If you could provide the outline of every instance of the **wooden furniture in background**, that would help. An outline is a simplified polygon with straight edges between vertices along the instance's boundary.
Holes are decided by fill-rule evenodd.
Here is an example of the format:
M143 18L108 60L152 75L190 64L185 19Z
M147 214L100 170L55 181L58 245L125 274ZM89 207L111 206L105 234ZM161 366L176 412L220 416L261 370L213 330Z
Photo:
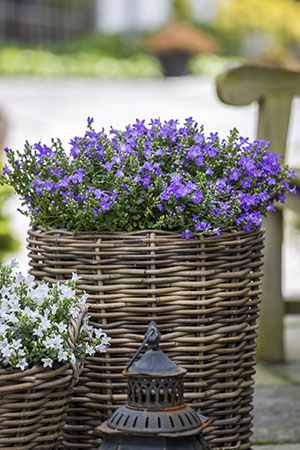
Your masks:
M300 73L279 68L250 65L242 65L227 70L218 76L216 82L218 95L222 102L230 105L239 106L249 105L253 102L257 102L259 107L257 137L271 142L271 150L283 156L284 162L286 154L286 144L292 101L294 96L300 96ZM258 344L258 357L270 361L284 361L283 322L284 313L300 313L300 301L283 299L281 282L282 262L283 216L283 210L278 210L276 214L270 213L264 224L266 231L265 261L264 266L263 300L261 307L260 326ZM285 205L289 208L300 212L300 195L294 196L288 195ZM300 171L295 169L299 181ZM296 178L295 183L299 185Z

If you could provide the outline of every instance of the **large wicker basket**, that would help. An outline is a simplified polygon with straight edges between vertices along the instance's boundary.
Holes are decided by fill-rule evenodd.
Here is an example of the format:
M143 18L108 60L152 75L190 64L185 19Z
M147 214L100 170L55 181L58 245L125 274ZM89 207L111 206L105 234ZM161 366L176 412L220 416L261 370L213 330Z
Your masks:
M80 233L76 235L64 230L38 228L29 231L28 244L31 272L37 278L51 283L70 277L73 271L82 277L79 282L79 289L87 291L91 296L88 301L92 323L102 327L112 338L111 346L107 353L88 358L73 397L66 433L65 447L75 449L96 449L100 442L93 434L94 428L126 400L126 384L121 372L141 343L149 321L154 319L163 335L162 348L175 362L188 370L185 382L185 399L194 407L212 419L212 424L206 429L205 436L212 449L249 449L251 444L253 377L255 370L255 342L259 309L263 240L263 233L260 229L252 232L229 230L216 237L184 240L179 233L159 231L144 231L128 233Z
M63 428L67 414L70 396L72 392L74 384L78 381L82 366L71 363L67 363L57 369L45 369L41 367L34 367L25 371L17 370L0 370L0 449L17 449L21 450L34 449L42 450L47 449L58 449L63 438ZM87 312L81 307L77 319L72 319L69 328L68 342L72 349L74 346L83 317Z

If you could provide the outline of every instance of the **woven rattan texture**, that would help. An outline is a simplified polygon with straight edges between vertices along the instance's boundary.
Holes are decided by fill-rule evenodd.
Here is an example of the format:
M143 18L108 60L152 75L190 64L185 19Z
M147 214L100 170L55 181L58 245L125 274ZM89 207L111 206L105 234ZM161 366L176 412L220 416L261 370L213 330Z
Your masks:
M34 367L25 371L17 370L8 371L4 369L0 370L0 448L4 450L15 449L23 450L32 449L40 450L49 449L59 449L59 442L62 438L62 431L67 415L69 399L74 385L78 380L81 368L73 364L67 363L57 369L53 370L40 367ZM81 308L77 318L72 320L69 326L69 344L73 347L76 340L82 319L87 312Z
M74 449L81 448L96 449L100 442L93 432L94 428L111 414L114 409L126 400L126 381L120 373L141 343L149 321L155 319L163 335L161 347L175 362L188 370L185 380L185 397L188 403L212 419L212 424L205 430L205 436L212 449L250 449L251 443L253 378L255 363L255 341L259 308L263 241L263 231L257 230L252 232L228 230L218 237L184 240L179 233L159 231L146 231L127 233L82 233L74 236L69 231L36 229L29 232L28 244L31 272L37 279L52 283L60 279L68 279L74 271L82 277L79 281L79 288L89 293L89 311L93 324L100 326L112 337L111 346L107 353L88 359L76 389L65 433L65 447Z

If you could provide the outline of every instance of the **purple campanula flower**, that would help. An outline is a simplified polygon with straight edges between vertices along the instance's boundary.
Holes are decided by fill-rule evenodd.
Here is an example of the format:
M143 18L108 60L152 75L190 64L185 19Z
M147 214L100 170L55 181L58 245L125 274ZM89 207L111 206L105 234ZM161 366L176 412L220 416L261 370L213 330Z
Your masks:
M111 170L113 166L113 162L107 162L105 163L104 163L102 167L106 169L107 171L111 171Z
M270 203L267 207L267 211L271 211L276 212L276 209L272 203Z
M207 155L211 158L212 158L217 156L219 152L218 148L214 147L207 146L206 148L205 146L205 151Z
M160 147L155 153L156 156L164 156L164 152Z
M76 171L75 175L70 176L70 180L74 183L80 182L80 184L83 180L83 178L85 170L81 168L77 170Z
M278 195L278 201L280 201L281 203L285 203L284 202L286 198L287 197L285 193L282 193Z
M88 126L91 126L94 121L94 118L87 117L89 118L87 120Z
M66 176L63 179L58 182L58 185L59 187L68 188L70 180L70 178Z
M189 239L194 236L192 232L189 230L184 230L186 231L182 232L182 237L186 239Z
M165 230L183 230L183 237L190 238L192 234L218 236L223 227L233 226L249 230L260 225L261 215L274 208L274 201L284 201L287 192L296 193L289 181L295 174L286 167L280 167L279 157L276 153L267 151L267 142L258 140L253 142L239 136L237 131L233 130L228 139L219 140L218 133L212 133L206 137L202 128L191 118L187 118L182 127L177 120L162 121L154 118L147 126L144 120L138 120L121 131L112 129L107 134L103 131L97 132L92 129L93 119L88 118L88 128L85 134L70 141L70 152L66 153L60 141L54 141L52 146L48 147L39 142L32 146L26 142L24 156L19 152L15 155L9 150L4 175L11 175L0 180L16 187L20 192L27 187L22 197L29 208L28 214L34 223L47 226L52 224L80 230L90 229L105 230L109 223L114 230L156 225ZM36 207L43 211L51 210L51 216L39 216ZM116 214L105 213L114 209ZM150 211L148 217L143 214Z
M96 189L92 192L94 193L96 199L100 199L104 194L105 196L105 191L103 191L100 189Z
M10 176L9 175L11 174L11 170L5 165L3 168L2 177L4 177L6 175Z
M201 190L196 192L195 193L191 198L192 200L195 204L199 204L201 202L203 195L203 190Z
M241 176L241 172L236 168L235 169L230 171L229 179L232 180L237 181L240 176Z
M48 180L42 184L44 185L43 186L46 190L51 191L53 189L54 185L51 181L52 180Z
M213 229L213 233L217 236L220 236L221 232L220 231L220 226L217 227Z

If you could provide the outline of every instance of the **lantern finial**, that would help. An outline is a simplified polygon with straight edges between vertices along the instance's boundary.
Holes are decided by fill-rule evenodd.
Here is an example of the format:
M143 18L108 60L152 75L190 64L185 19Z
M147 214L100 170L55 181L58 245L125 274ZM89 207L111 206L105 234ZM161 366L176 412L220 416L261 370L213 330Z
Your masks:
M161 334L158 329L155 321L151 321L145 334L144 339L141 345L130 361L126 369L127 370L128 370L141 352L146 344L147 342L149 350L158 350L161 337Z

